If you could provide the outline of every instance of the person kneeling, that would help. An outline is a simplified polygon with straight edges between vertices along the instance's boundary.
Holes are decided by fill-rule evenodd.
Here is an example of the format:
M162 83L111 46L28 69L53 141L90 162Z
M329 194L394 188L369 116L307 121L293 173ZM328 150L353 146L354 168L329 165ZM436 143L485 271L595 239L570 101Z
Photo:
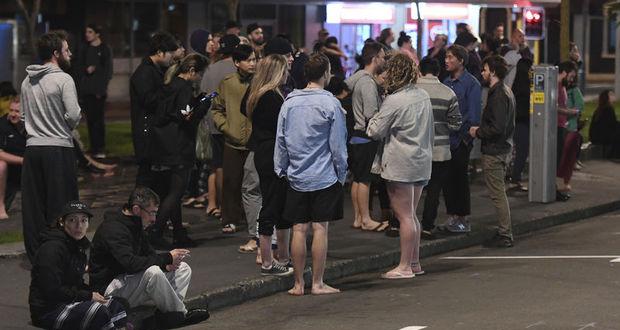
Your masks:
M144 327L149 329L170 328L198 323L208 319L210 313L205 309L195 309L188 311L183 301L187 292L191 276L191 268L182 260L189 255L189 250L175 249L165 253L158 253L151 247L145 234L145 229L155 221L159 203L159 196L149 188L139 187L132 192L128 202L121 212L104 220L96 232L93 241L90 266L91 270L90 281L93 289L108 296L115 296L127 299L131 308L143 305L155 305L157 309L155 314L144 321Z
M85 251L91 243L85 236L92 214L86 205L78 201L73 201L65 205L62 215L57 224L57 227L41 234L42 243L36 254L32 270L29 300L32 323L35 326L48 329L101 329L124 328L126 324L126 314L124 305L120 299L112 298L108 299L95 292L90 291L83 280L83 276L86 271L87 259Z

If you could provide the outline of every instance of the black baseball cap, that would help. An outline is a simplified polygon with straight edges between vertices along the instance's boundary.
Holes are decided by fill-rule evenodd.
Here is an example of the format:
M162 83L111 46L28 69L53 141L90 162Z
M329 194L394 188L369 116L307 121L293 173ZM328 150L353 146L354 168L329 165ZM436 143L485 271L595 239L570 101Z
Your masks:
M64 205L62 209L60 218L63 218L71 214L79 213L83 213L87 215L92 219L93 215L88 206L84 203L80 201L71 201Z

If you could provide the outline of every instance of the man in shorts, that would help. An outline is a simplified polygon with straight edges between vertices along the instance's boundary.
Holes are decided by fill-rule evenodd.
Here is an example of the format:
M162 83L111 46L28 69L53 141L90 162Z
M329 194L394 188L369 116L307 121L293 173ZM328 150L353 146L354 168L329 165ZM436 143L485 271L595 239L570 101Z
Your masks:
M343 187L347 171L346 131L345 114L336 98L323 87L329 83L330 71L329 60L324 54L313 54L304 66L304 72L309 82L305 89L293 91L286 99L281 109L278 121L276 143L274 154L274 168L278 176L287 178L289 186L283 218L294 223L291 250L294 272L295 284L288 294L299 296L304 294L304 273L306 254L306 235L311 225L313 231L312 254L312 294L323 294L338 293L338 289L326 285L323 281L328 242L328 222L341 219L343 215Z

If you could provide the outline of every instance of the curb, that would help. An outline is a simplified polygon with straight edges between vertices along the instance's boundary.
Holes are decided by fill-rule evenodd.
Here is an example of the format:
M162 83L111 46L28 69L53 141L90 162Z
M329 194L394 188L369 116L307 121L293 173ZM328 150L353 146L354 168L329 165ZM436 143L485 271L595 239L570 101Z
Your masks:
M264 297L288 290L294 283L292 276L284 277L268 277L243 281L237 284L201 294L186 300L186 304L191 308L208 306L211 311L240 304L250 300ZM326 281L330 281L357 274L380 270L398 264L400 257L400 250L390 250L382 253L345 260L330 261L326 266L324 277ZM597 205L583 209L570 211L565 213L534 218L522 223L513 225L513 231L515 235L521 235L564 224L578 221L615 211L620 209L620 199L613 202ZM482 244L486 240L492 237L495 233L494 229L484 228L485 229L465 235L439 239L425 242L420 246L420 257L427 257ZM309 268L304 275L306 283L311 282L311 272Z

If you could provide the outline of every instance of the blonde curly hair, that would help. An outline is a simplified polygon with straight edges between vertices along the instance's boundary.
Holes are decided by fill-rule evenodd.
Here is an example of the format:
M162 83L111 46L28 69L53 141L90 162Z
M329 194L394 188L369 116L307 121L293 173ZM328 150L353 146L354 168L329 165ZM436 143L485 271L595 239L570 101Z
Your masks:
M396 53L390 58L386 64L384 73L385 75L384 88L387 94L391 94L403 87L410 84L414 84L417 82L418 74L418 68L414 61L408 56L402 53Z

